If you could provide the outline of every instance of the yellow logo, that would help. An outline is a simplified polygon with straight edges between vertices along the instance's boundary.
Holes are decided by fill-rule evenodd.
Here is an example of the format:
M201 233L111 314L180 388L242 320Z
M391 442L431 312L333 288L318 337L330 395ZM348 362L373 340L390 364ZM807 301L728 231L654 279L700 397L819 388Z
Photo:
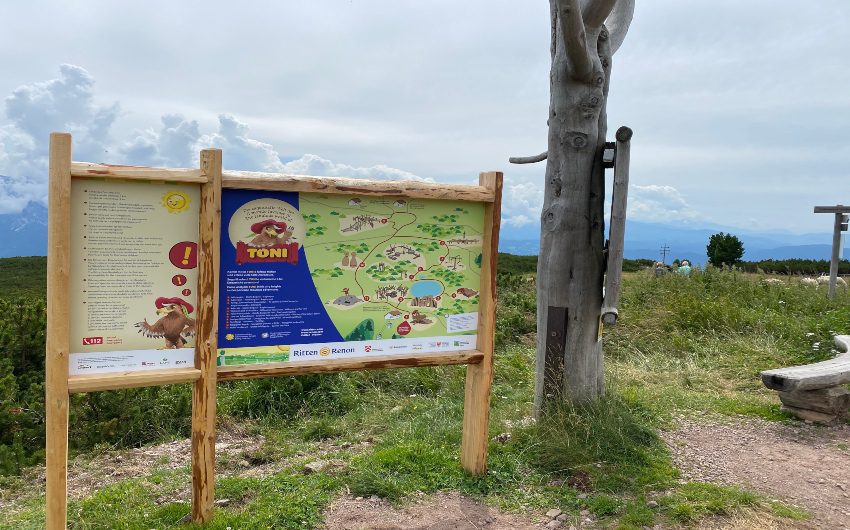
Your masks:
M320 349L320 356L328 356L331 354L331 350L329 348L325 347L324 347Z
M227 333L229 334L226 334L225 339L229 341L234 340L235 336L235 335L231 333Z
M290 346L286 345L278 345L277 348L282 352L286 352L287 354L290 350Z
M179 213L185 211L189 208L190 201L189 197L186 193L178 191L168 191L162 197L162 205L171 213Z

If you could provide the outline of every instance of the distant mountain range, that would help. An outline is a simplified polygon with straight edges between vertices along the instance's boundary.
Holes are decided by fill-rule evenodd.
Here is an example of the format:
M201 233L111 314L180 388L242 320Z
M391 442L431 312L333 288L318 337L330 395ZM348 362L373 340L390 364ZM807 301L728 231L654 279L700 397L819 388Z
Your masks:
M831 233L807 234L797 234L782 232L754 232L719 226L701 228L628 221L626 233L625 257L632 259L660 259L660 247L665 244L670 248L667 259L668 263L677 258L690 260L700 264L706 261L705 249L710 235L722 231L735 234L745 243L745 260L780 259L798 258L807 259L829 259L831 251ZM0 233L2 240L0 247L0 257L47 255L47 208L40 203L30 202L21 213L0 215ZM499 251L523 255L536 255L539 248L539 229L527 226L520 228L506 226L502 228Z
M13 214L0 214L0 257L27 256L41 256L46 255L47 247L47 208L40 203L30 202L21 213Z
M707 261L706 248L710 236L721 231L734 234L743 241L745 249L744 259L750 261L769 259L830 259L832 233L795 234L788 232L755 232L716 225L703 228L685 226L627 221L624 255L627 259L643 258L661 260L661 245L668 245L667 263L677 259L687 259L694 263L702 264ZM521 228L505 227L502 231L500 241L500 251L525 255L537 254L539 247L538 228Z

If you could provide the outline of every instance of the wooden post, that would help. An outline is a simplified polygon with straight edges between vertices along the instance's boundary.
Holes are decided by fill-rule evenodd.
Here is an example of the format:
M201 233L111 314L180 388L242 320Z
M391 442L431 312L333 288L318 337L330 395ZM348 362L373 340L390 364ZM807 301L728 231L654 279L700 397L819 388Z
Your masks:
M72 139L69 133L50 133L49 158L48 254L47 259L47 322L45 366L46 374L45 399L46 431L46 529L65 529L67 521L67 474L69 397L68 386L70 341L69 290L71 223L71 183Z
M614 169L614 176L609 234L607 267L605 287L605 295L601 314L603 323L607 325L615 325L618 318L618 306L621 284L627 202L629 178L630 148L630 142L632 135L632 130L627 127L621 127L616 134Z
M836 292L837 279L840 256L839 254L841 241L841 226L843 218L843 213L836 213L835 216L831 258L830 267L830 274L828 292L828 299L834 299Z
M467 365L466 374L461 462L465 470L475 475L486 473L489 436L489 418L491 389L493 376L493 357L495 340L496 271L497 267L503 176L501 172L480 173L479 184L493 191L495 195L494 202L485 204L485 221L482 248L481 282L477 336L477 349L484 354L481 363Z
M836 291L837 280L840 257L841 237L841 233L844 227L844 215L850 214L850 206L845 206L840 204L835 206L814 206L814 213L831 213L835 215L829 278L828 295L830 299L834 298Z
M192 409L192 518L195 523L205 523L211 518L214 500L215 472L215 433L217 368L216 363L217 339L218 276L219 269L222 166L222 154L220 149L209 149L201 151L201 170L208 180L206 184L201 184L201 197L198 254L198 302L195 368L200 369L200 376L194 383Z

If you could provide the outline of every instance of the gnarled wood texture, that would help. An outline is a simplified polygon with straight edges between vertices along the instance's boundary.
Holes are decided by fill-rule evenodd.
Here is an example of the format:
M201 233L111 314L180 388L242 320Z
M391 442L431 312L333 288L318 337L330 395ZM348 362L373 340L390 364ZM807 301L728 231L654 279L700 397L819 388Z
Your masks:
M610 0L590 0L582 4L576 0L549 0L552 25L549 126L545 191L541 222L540 254L537 277L538 285L537 310L538 326L537 361L535 392L535 413L539 415L547 403L562 400L585 401L597 398L604 392L601 343L599 336L604 268L604 169L602 159L607 133L606 107L613 53L609 33L602 22L616 12L618 29L624 33L633 5ZM563 349L549 347L549 308L565 311L568 316ZM546 383L554 378L562 380L560 392L553 392Z

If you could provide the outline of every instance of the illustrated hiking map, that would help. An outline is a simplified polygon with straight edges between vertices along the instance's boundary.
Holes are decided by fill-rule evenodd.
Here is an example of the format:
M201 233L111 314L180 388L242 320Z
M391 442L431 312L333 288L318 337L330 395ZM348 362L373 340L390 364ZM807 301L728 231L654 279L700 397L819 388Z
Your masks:
M219 364L223 365L355 357L375 355L470 350L475 348L479 300L484 214L483 204L463 201L426 200L330 194L224 190L222 208L221 303L219 314Z

